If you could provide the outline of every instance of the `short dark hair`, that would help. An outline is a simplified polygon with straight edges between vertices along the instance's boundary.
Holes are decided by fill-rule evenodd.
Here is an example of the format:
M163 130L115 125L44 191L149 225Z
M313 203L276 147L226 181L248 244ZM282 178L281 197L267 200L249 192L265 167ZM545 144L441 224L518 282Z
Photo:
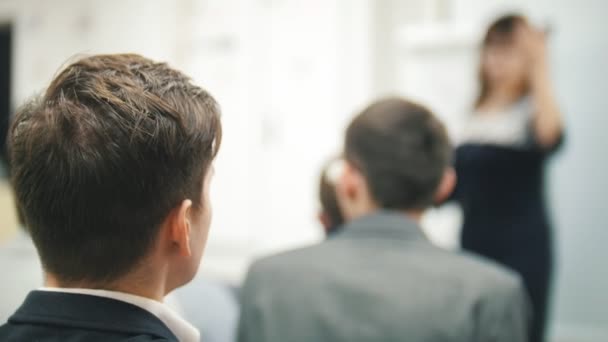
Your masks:
M452 151L446 131L441 122L425 107L399 98L386 98L373 103L354 118L347 130L345 142L345 158L362 172L370 189L372 197L381 208L406 210L423 209L433 204L433 197L445 171L450 166Z
M325 213L330 222L330 227L326 230L330 233L336 230L336 228L344 223L344 219L338 204L335 181L331 180L329 175L330 169L339 159L334 158L325 164L319 178L319 197L323 213Z
M132 270L149 251L158 234L161 225L171 210L185 199L191 199L196 210L201 210L201 193L205 176L220 146L222 132L219 105L208 92L192 84L188 77L168 66L134 54L100 55L83 58L68 66L56 76L44 93L20 108L10 128L9 147L12 169L12 179L17 201L45 269L63 281L111 282Z

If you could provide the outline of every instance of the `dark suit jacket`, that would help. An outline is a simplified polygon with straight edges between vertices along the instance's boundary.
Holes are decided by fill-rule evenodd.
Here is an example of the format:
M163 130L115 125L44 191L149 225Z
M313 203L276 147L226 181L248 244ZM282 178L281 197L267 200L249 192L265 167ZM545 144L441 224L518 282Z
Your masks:
M79 294L39 291L32 291L15 314L11 316L6 324L0 327L0 342L20 342L31 341L42 342L65 341L75 342L80 341L86 342L127 341L133 342L142 341L179 341L164 323L155 316L147 311L131 304L107 298Z
M528 315L527 299L519 277L506 269L486 260L466 254L449 252L433 246L424 236L417 224L402 214L381 211L350 223L334 237L318 245L285 253L255 262L249 272L242 293L242 309L239 333L239 342L359 342L526 342Z

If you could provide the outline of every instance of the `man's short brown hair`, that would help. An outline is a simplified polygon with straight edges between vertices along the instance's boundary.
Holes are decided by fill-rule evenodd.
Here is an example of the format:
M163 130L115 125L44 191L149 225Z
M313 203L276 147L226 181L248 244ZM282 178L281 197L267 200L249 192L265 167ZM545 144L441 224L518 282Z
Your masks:
M83 58L70 65L57 75L43 95L31 101L19 110L12 124L8 143L12 169L12 180L18 204L46 270L64 281L112 281L130 271L146 254L157 236L160 226L171 210L185 199L191 199L196 210L201 208L201 194L204 178L219 148L221 137L220 111L217 103L209 93L191 83L188 77L164 64L155 62L138 55L121 54L117 55L100 55Z
M434 195L446 169L451 163L452 151L446 131L441 122L425 107L399 98L386 98L378 101L370 105L352 121L347 130L345 145L345 158L363 173L373 198L381 208L405 210L423 209L433 204Z

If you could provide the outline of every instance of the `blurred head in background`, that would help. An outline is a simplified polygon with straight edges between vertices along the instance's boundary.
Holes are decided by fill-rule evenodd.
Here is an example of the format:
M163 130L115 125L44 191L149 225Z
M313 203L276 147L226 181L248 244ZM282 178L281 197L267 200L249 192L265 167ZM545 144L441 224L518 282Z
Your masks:
M337 185L338 201L345 220L354 219L380 209L385 209L402 211L417 217L428 207L439 201L443 201L451 192L455 184L455 176L451 166L452 149L444 126L432 113L423 106L398 98L386 98L373 103L355 118L347 128L344 151L344 166Z
M476 107L482 105L489 97L498 92L503 93L507 97L512 97L514 101L526 95L529 90L529 78L531 62L528 45L526 39L531 27L524 15L510 14L501 17L492 23L483 38L481 50L481 60L479 73L480 91L476 103Z
M329 236L337 232L342 224L345 222L338 203L336 191L336 183L342 164L341 160L337 158L334 158L327 163L323 168L319 180L319 197L321 206L321 210L319 214L319 219L324 229L326 236Z
M143 296L158 298L189 281L196 273L206 241L211 218L211 206L209 202L209 185L213 170L212 163L220 145L222 131L218 104L209 93L191 83L188 77L164 64L155 62L140 56L126 55L98 55L80 59L60 72L40 98L33 100L19 110L12 124L9 139L9 148L12 167L12 181L18 205L39 254L46 276L47 286L64 287L102 288L124 292L144 291Z

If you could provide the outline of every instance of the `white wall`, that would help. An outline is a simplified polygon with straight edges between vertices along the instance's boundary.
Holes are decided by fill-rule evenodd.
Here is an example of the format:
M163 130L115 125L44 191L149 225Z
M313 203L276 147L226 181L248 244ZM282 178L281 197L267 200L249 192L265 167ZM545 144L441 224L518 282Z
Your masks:
M189 15L191 33L187 43L186 71L199 83L211 89L223 107L225 133L222 149L216 165L216 179L213 186L215 216L203 272L237 280L242 276L251 258L316 241L321 238L321 230L316 220L317 208L316 190L318 173L323 161L339 150L342 128L351 113L369 99L370 78L369 45L369 2L365 0L348 1L338 0L284 1L216 0L192 3Z
M1 7L4 20L10 20L14 25L14 99L17 104L46 86L58 69L71 58L79 54L122 52L136 52L158 59L175 61L176 41L178 24L177 11L170 0L151 1L144 6L138 0L95 0L73 1L69 0L45 1L26 0L18 1L5 0ZM163 25L154 25L158 22Z
M558 95L567 119L568 126L567 147L561 157L556 160L551 174L550 193L557 230L559 261L556 294L555 319L565 325L564 330L578 330L591 336L598 335L596 341L608 341L608 296L605 291L608 287L608 270L605 263L608 255L604 242L608 240L608 212L605 207L605 193L608 189L608 157L602 150L608 143L604 127L608 126L606 86L608 72L605 63L608 59L608 39L605 34L607 26L605 15L608 5L605 1L538 1L532 11L547 13L555 23L555 36L552 44L554 57L553 62Z

